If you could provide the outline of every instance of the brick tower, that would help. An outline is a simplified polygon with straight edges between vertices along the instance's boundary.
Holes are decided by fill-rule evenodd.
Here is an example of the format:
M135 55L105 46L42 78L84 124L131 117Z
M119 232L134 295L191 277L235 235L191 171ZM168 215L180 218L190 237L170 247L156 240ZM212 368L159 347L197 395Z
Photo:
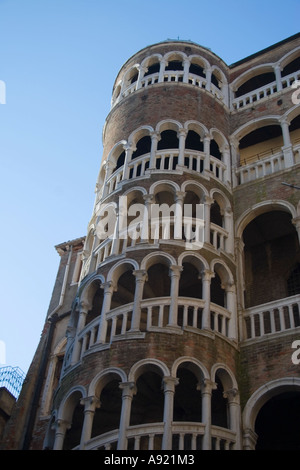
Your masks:
M4 448L58 449L187 450L213 449L299 448L300 431L295 416L299 416L300 380L296 341L300 339L300 263L299 240L300 111L298 90L300 83L300 36L296 35L229 66L208 49L189 41L166 41L145 48L129 59L120 70L113 88L111 108L103 129L103 156L96 187L95 205L86 236L57 246L61 261L42 337L4 440Z

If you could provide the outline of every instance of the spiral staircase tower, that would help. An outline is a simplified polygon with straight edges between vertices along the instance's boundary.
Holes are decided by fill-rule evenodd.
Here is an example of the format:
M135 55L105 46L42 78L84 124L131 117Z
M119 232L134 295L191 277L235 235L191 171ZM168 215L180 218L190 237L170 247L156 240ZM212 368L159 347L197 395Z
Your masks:
M229 141L227 68L217 56L198 45L188 42L169 41L146 48L131 58L120 70L114 86L111 110L106 120L103 132L103 159L96 188L97 194L83 253L82 281L72 318L61 387L63 391L65 379L75 385L81 370L91 383L87 399L94 415L93 426L85 424L82 443L91 439L93 447L108 449L209 449L213 447L240 448L240 424L239 396L236 376L238 335L236 301L236 269L233 240L233 221ZM200 248L188 240L184 228L188 225L196 231L196 207L201 207L204 223ZM100 217L111 211L114 215L111 236L99 238ZM163 217L153 223L152 206L163 207L171 208L167 225ZM129 227L134 225L138 203L146 208L135 236L131 236ZM187 205L192 209L187 219L179 218ZM180 220L186 224L177 236L175 226ZM121 211L127 211L127 223L120 222Z
M61 260L41 340L19 397L17 410L9 421L3 442L6 448L109 450L177 450L181 451L274 448L299 448L297 416L300 400L299 355L297 349L300 327L300 204L299 200L300 132L299 84L300 80L300 38L298 34L230 66L210 50L190 41L168 40L145 48L133 55L120 69L113 87L110 111L103 127L103 156L96 184L95 203L86 236L56 246Z

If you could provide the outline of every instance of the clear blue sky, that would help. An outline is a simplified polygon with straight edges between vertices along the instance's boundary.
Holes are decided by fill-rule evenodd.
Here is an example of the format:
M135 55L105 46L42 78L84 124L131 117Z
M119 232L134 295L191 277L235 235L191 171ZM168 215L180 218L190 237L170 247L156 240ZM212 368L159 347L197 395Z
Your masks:
M0 79L6 83L6 104L0 104L1 214L1 271L0 341L6 344L6 364L27 371L40 338L53 288L60 258L53 247L57 244L85 235L94 202L94 189L102 155L102 130L106 116L109 112L112 87L117 73L125 61L142 48L169 38L190 40L209 48L226 62L230 64L299 32L300 0L226 1L133 0L129 2L118 0L0 0Z

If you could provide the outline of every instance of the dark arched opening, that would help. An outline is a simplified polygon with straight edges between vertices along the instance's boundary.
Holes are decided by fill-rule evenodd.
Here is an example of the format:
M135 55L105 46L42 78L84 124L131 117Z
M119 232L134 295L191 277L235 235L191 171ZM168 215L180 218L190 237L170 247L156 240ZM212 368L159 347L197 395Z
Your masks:
M286 392L273 397L262 407L257 416L255 426L255 431L258 436L256 446L256 450L300 450L300 392Z

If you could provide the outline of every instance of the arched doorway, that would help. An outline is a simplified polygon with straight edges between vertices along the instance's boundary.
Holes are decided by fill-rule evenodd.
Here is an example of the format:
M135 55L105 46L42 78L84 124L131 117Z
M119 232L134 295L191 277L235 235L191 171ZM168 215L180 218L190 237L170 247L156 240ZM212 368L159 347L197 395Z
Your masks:
M255 431L258 436L256 446L256 450L300 450L300 391L287 391L273 397L264 404L258 414L255 423Z

